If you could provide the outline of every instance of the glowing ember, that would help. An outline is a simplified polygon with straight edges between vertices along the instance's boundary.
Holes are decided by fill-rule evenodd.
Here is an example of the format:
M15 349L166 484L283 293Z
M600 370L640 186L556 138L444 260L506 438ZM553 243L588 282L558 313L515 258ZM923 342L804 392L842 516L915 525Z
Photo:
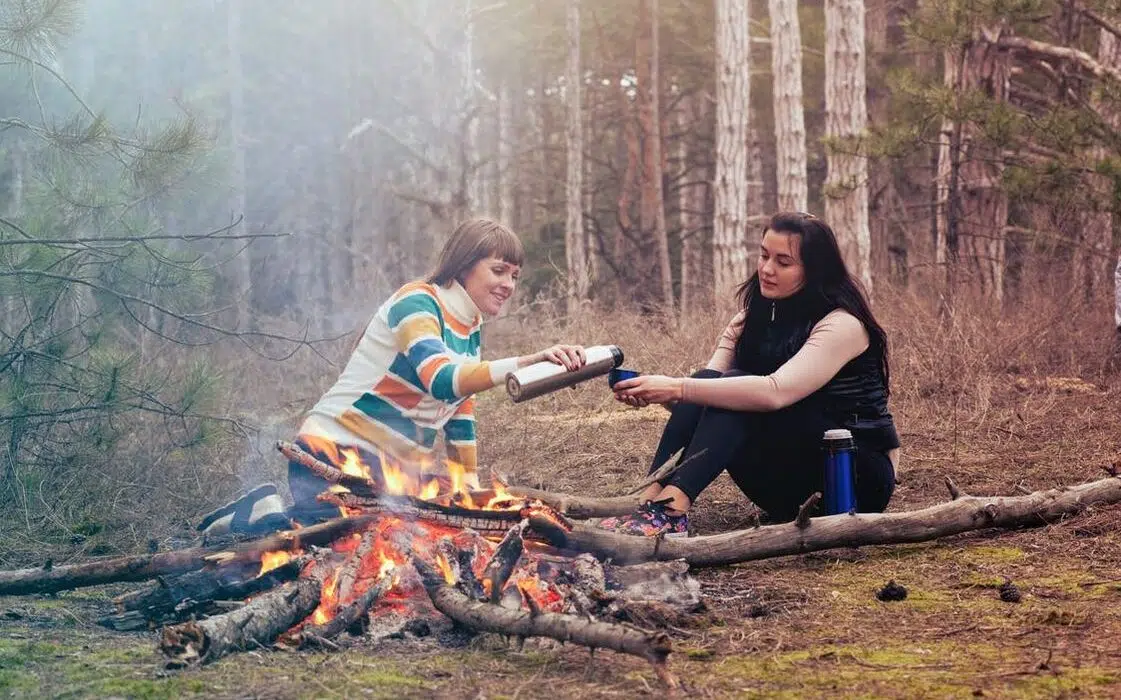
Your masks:
M443 553L438 553L435 558L435 562L439 570L443 576L447 584L454 585L457 578L455 572Z

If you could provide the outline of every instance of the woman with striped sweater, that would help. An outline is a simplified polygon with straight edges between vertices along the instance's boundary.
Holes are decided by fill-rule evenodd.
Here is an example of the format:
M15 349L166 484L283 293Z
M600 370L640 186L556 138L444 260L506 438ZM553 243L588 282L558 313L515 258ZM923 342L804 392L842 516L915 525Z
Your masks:
M356 450L375 473L382 458L392 460L398 468L434 470L436 441L442 436L448 458L464 466L471 480L477 467L474 395L503 383L507 373L536 362L551 361L574 371L586 362L582 346L559 344L529 355L489 361L481 360L481 327L484 317L497 315L515 290L524 258L522 243L512 231L493 220L478 218L459 225L445 245L433 273L421 281L406 284L385 301L368 324L337 381L309 411L298 433L297 444L320 457L330 457L319 449L325 444ZM199 528L226 529L249 531L275 526L281 503L274 487L265 486L209 515ZM305 524L337 515L337 509L315 501L330 485L296 462L289 464L288 480L295 504L284 516Z

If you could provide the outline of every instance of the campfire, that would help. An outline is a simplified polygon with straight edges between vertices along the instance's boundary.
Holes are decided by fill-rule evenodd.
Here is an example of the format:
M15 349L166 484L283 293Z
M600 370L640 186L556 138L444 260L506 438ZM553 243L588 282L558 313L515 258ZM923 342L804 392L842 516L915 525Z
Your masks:
M418 637L441 625L461 636L489 631L515 640L542 637L634 655L647 660L665 685L678 684L666 664L671 650L669 635L703 607L699 584L687 574L690 567L715 566L841 547L926 541L975 529L1036 526L1121 500L1121 462L1105 466L1106 479L1019 495L973 496L946 479L951 500L914 511L812 517L821 494L812 494L793 522L762 526L758 520L744 530L685 538L634 537L601 530L579 519L625 513L637 506L645 487L680 468L675 457L624 496L596 498L518 487L500 480L483 490L455 463L439 475L403 469L389 460L373 471L354 453L327 445L313 447L323 460L288 442L277 447L287 458L299 461L332 485L318 498L339 508L336 519L251 540L62 565L0 572L0 595L40 594L114 582L156 580L154 585L115 598L116 611L101 622L117 630L160 629L158 647L168 667L181 668L214 661L231 652L264 647L339 648L354 638L396 639L411 630Z
M461 627L522 638L540 636L638 655L648 660L665 684L677 684L665 665L671 647L667 635L638 628L632 623L648 619L658 607L681 613L702 608L698 584L686 574L687 564L659 563L625 567L602 564L592 556L558 550L542 533L571 531L572 523L554 508L538 499L513 494L500 480L484 490L462 466L451 461L439 476L426 469L407 469L385 457L374 470L353 451L324 441L309 443L314 455L291 443L278 443L279 450L333 484L318 499L339 507L339 519L277 535L249 550L232 549L209 555L210 568L116 599L120 612L107 622L114 626L162 624L159 646L169 668L213 661L227 653L256 645L338 647L338 637L369 635L383 620L423 622L444 614ZM223 611L217 597L249 602Z

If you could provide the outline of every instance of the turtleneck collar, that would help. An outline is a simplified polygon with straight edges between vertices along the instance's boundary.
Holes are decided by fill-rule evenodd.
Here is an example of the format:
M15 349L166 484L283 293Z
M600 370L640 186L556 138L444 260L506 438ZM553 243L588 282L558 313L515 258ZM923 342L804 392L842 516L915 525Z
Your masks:
M437 286L437 290L441 300L446 308L461 322L472 327L481 323L483 315L460 282L453 280L448 286Z
M791 296L779 299L769 299L763 296L761 290L755 288L751 301L752 309L758 308L760 312L750 314L763 323L797 321L812 319L816 321L828 311L816 295L804 287Z

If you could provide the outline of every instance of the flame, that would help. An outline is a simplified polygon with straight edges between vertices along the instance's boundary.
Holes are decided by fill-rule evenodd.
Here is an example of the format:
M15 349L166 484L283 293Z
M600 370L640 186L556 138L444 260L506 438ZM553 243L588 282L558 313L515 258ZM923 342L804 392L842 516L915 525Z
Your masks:
M272 551L263 553L261 557L261 569L258 574L259 577L288 563L294 556L288 551L281 550L279 551Z
M301 439L310 449L314 453L318 453L326 461L333 465L338 465L343 461L340 457L338 449L335 443L327 438L311 435L301 435Z
M440 487L438 479L433 478L428 481L421 490L418 497L422 500L430 501L436 499L439 494L439 489Z
M409 488L411 481L408 474L400 467L395 463L390 460L384 458L380 460L381 462L381 471L386 490L390 495L415 495L415 491Z
M320 603L312 616L312 622L316 625L323 625L330 621L334 616L339 602L337 597L338 593L338 581L340 570L336 568L329 576L323 587L321 595Z
M354 476L362 477L367 479L371 478L370 470L368 465L364 464L356 450L345 448L341 451L343 458L343 463L338 467L345 473Z
M451 565L443 553L437 553L435 557L435 562L437 567L443 576L445 581L449 585L454 585L456 582L456 575Z

